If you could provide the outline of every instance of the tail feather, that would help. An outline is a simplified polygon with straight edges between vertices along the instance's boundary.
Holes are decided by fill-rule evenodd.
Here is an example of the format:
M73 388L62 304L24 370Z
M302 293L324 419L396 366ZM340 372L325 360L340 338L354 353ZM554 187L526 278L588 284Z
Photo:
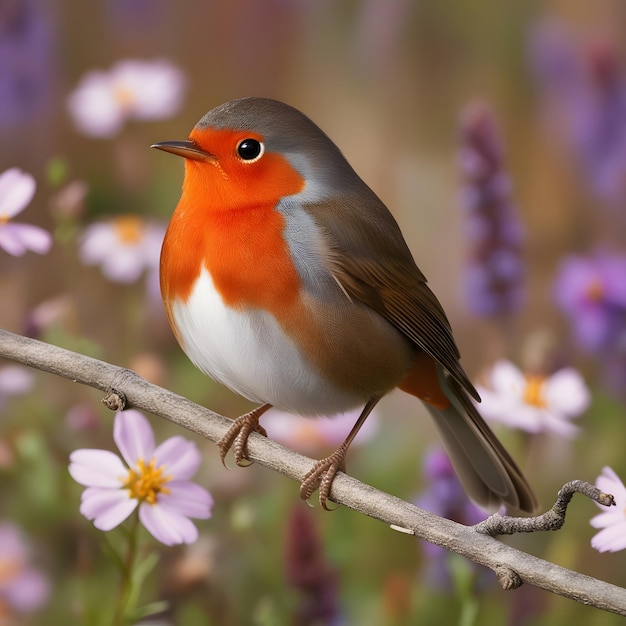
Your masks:
M538 501L519 468L483 419L461 386L438 365L439 380L441 388L450 402L446 408L438 407L425 403L434 420L458 476L463 486L472 499L485 508L493 510L503 503L512 508L530 513L536 512L538 505Z

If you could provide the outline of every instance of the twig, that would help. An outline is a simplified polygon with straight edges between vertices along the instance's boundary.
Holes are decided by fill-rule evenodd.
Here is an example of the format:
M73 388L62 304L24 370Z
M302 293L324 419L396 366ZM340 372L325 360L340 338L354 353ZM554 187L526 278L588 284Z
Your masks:
M476 532L494 537L501 535L509 535L524 532L529 532L559 530L564 525L567 508L573 496L577 492L604 506L615 506L615 501L613 495L604 493L592 484L581 480L574 480L567 483L559 490L556 501L550 510L543 514L533 517L517 517L503 516L497 513L472 527Z
M496 572L501 585L508 590L526 583L601 609L626 616L626 590L616 586L553 564L501 543L493 537L489 524L479 532L473 527L467 527L419 509L411 504L359 481L340 472L333 483L331 496L334 501L383 522L392 527L457 553ZM157 415L216 442L220 440L231 424L231 420L199 406L185 398L149 383L133 372L92 358L0 329L0 356L98 389L107 394L107 404L116 408L134 407ZM253 433L247 449L251 460L300 482L314 461L264 437ZM566 507L573 492L570 487L554 506ZM501 525L494 534L504 533Z

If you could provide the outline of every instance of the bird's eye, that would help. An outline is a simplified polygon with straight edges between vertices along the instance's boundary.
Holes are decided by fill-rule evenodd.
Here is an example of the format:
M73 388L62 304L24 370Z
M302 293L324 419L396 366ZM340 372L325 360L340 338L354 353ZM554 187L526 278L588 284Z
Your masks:
M248 138L240 141L237 145L237 155L243 160L249 162L253 162L259 159L264 154L264 143L252 138Z

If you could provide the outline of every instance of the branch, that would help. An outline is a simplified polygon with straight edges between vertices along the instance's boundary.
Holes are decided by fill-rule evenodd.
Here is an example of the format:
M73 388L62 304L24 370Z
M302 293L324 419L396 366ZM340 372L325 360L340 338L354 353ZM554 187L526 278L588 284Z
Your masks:
M553 564L501 543L491 535L519 531L515 526L521 518L507 518L504 526L495 521L499 516L494 516L477 528L464 526L417 508L409 503L361 482L340 472L333 483L331 494L333 501L346 506L400 530L459 554L494 571L504 589L513 589L525 583L604 610L626 616L626 590L616 586ZM40 370L48 372L94 388L106 393L105 402L110 408L117 409L134 407L152 413L218 443L233 421L197 405L185 398L149 383L130 370L0 329L0 356ZM250 460L301 482L314 461L283 447L269 439L253 433L247 443ZM555 508L563 513L573 493L571 488L561 492ZM527 530L555 528L535 521L543 517L529 518L536 527ZM596 494L600 500L607 494Z

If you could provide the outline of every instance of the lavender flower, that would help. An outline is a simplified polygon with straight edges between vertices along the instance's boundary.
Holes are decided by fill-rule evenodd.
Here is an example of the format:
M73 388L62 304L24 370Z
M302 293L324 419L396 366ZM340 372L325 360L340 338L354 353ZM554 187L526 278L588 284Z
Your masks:
M606 253L598 253L590 257L578 256L570 256L562 262L555 280L554 291L557 304L569 319L575 337L582 348L595 355L621 347L626 351L626 255L617 255Z
M504 169L502 145L493 115L484 105L474 105L467 107L463 113L461 123L461 146L457 157L462 179L460 202L465 214L466 239L469 243L469 257L464 284L468 307L476 315L488 317L508 316L518 311L524 302L524 270L521 259L523 232L511 196L511 182Z
M181 437L169 438L157 447L154 440L154 434L147 419L137 411L130 410L116 414L114 425L114 439L127 465L114 453L106 450L83 449L74 451L70 456L69 472L76 482L88 487L82 494L80 511L86 518L94 520L94 525L101 530L108 531L119 525L138 507L140 521L157 540L167 545L192 543L198 538L198 531L189 518L206 519L210 517L213 500L209 492L189 480L198 469L200 462L200 454L195 445Z

